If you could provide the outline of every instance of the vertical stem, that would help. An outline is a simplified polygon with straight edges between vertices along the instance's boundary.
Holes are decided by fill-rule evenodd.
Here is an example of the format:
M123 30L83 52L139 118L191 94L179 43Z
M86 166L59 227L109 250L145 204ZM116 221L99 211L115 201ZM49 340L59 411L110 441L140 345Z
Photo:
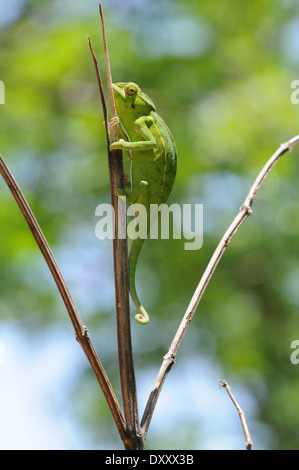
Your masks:
M103 41L105 56L105 60L107 79L107 86L108 88L110 105L112 117L117 117L117 115L114 97L113 93L112 82L112 77L109 57L108 50L108 46L107 44L105 28L103 11L102 8L101 3L99 3L99 8L101 20L102 32ZM117 131L116 127L113 128L114 140L118 139L117 138Z
M115 221L113 245L113 251L115 286L116 314L117 326L118 350L121 386L125 419L127 427L127 431L130 441L125 448L130 449L143 449L143 441L140 436L141 436L138 412L137 396L132 348L130 316L129 297L128 253L127 238L120 238L118 233L123 232L123 227L126 226L126 211L121 211L121 201L117 194L118 188L124 188L124 174L122 152L118 150L111 151L108 145L108 159L111 195L111 203L114 209L115 217ZM106 38L103 13L101 4L99 4L107 74L107 79L112 117L116 117L116 111L112 87L112 82L109 58ZM96 69L104 113L106 133L109 129L106 108L104 101L102 85L96 59L93 53L93 58ZM114 140L116 137L116 130L114 127ZM109 137L107 134L107 143L109 143ZM124 219L120 216L123 215Z

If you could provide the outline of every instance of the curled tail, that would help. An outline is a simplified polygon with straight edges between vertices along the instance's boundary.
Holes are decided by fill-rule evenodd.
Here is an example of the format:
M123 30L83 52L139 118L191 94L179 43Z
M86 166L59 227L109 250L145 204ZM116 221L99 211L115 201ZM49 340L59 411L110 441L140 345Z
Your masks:
M140 252L145 239L137 238L133 240L130 251L129 260L129 270L130 292L131 296L134 303L139 312L139 313L135 315L135 319L139 324L144 325L149 322L149 317L146 311L139 300L136 290L135 281L135 277L137 262Z

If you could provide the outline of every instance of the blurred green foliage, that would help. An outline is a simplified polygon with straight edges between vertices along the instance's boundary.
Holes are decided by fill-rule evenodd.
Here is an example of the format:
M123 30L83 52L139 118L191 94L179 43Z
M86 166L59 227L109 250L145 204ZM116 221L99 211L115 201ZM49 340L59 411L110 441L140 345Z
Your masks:
M291 81L298 79L299 49L299 9L296 0L209 1L155 0L103 1L113 78L117 81L135 81L151 97L174 135L179 155L177 178L170 202L204 203L204 245L196 252L183 250L184 240L146 242L137 272L140 295L151 316L151 323L145 328L132 324L137 375L146 368L158 367L203 272L216 245L242 203L256 174L280 144L298 133L299 107L290 103ZM0 150L24 192L56 256L109 375L119 394L114 321L114 300L111 243L98 241L93 234L96 220L94 213L97 204L109 201L109 184L102 114L93 65L85 36L90 34L103 74L104 66L97 2L43 1L16 2L14 14L0 19L0 78L5 84L6 104L1 107ZM233 239L204 296L178 358L206 355L222 367L225 377L245 386L259 402L258 419L272 430L269 448L298 449L299 401L298 367L290 362L290 342L299 338L299 193L299 149L295 147L293 154L285 156L270 174L253 206L253 214ZM0 318L16 321L32 332L54 324L71 331L71 326L49 273L7 188L0 183ZM74 403L84 395L84 404L77 412L89 425L97 440L112 438L118 440L109 412L87 365L73 392ZM192 429L201 423L183 423L184 433L159 437L160 446L195 447L200 444L192 441ZM148 445L159 442L149 434Z

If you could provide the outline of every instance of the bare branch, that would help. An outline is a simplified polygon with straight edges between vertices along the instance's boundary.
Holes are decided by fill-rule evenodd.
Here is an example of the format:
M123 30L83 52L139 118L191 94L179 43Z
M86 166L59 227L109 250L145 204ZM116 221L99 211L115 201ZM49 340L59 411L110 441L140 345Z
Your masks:
M231 391L231 389L227 382L224 380L219 380L220 384L219 387L221 388L225 388L228 394L236 408L238 412L241 422L245 437L246 441L246 450L251 450L252 448L253 443L252 442L247 424L244 413L239 405L236 400Z
M129 299L128 249L127 244L127 239L118 236L120 232L126 235L126 230L122 227L126 227L126 211L121 211L119 203L121 203L117 192L118 188L124 188L124 175L122 151L118 150L111 151L109 145L109 136L107 136L107 146L111 199L111 203L114 209L115 221L113 247L116 311L119 363L122 394L125 418L127 429L127 440L125 444L126 449L139 449L143 448L143 441L141 437L137 400L137 396L132 348ZM115 104L112 89L112 82L107 44L105 33L104 19L101 4L99 4L99 8L100 12L107 73L107 81L113 118L116 116ZM109 128L101 78L97 61L89 38L89 45L95 66L105 119L106 135L109 131ZM123 212L123 218L119 215Z
M91 365L99 383L102 389L111 411L118 430L123 440L127 439L124 419L116 397L103 367L94 349L87 330L82 321L58 265L41 229L30 207L18 185L0 154L0 172L17 203L34 237L49 268L62 298L76 333L76 338L84 351Z
M96 73L99 90L103 112L104 118L104 122L106 134L106 139L107 149L109 149L110 145L109 131L109 127L107 109L103 89L101 76L99 68L97 59L92 46L91 41L89 36L87 36L88 44L92 57L93 60Z
M101 20L102 32L103 42L105 54L106 74L107 74L107 84L109 95L110 105L112 117L117 117L117 115L114 97L113 93L112 82L112 77L109 57L108 48L106 37L104 18L104 16L102 8L101 3L99 3L99 9ZM114 126L113 130L114 140L118 139L117 138L117 130Z
M176 355L195 312L209 282L215 270L227 247L235 234L243 223L252 212L251 206L269 172L283 155L291 150L299 141L299 134L285 143L281 145L268 161L260 172L253 184L244 202L235 218L223 236L214 252L210 261L195 291L184 316L167 353L164 358L148 400L141 423L141 429L145 440L148 429L158 398L167 375L175 361Z

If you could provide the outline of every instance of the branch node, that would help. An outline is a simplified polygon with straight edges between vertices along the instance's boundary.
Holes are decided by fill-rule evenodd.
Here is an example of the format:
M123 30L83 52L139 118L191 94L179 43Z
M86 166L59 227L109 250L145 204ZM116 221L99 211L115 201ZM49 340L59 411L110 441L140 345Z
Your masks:
M90 342L90 338L88 330L88 328L84 325L82 323L80 331L75 333L75 337L79 344L81 345L86 342Z
M88 328L84 325L83 325L82 332L82 337L88 337L89 339L89 335Z
M175 364L176 360L176 354L172 352L169 352L163 356L164 361L168 361L172 364Z
M245 202L242 206L241 205L240 211L243 211L244 210L247 215L251 215L253 211L250 204Z
M282 143L280 147L281 151L285 153L286 152L290 152L292 151L294 146L296 142L292 142L290 139L290 141L283 143Z
M219 379L219 387L220 389L225 388L230 389L230 387L229 387L227 382L225 380L221 379Z

